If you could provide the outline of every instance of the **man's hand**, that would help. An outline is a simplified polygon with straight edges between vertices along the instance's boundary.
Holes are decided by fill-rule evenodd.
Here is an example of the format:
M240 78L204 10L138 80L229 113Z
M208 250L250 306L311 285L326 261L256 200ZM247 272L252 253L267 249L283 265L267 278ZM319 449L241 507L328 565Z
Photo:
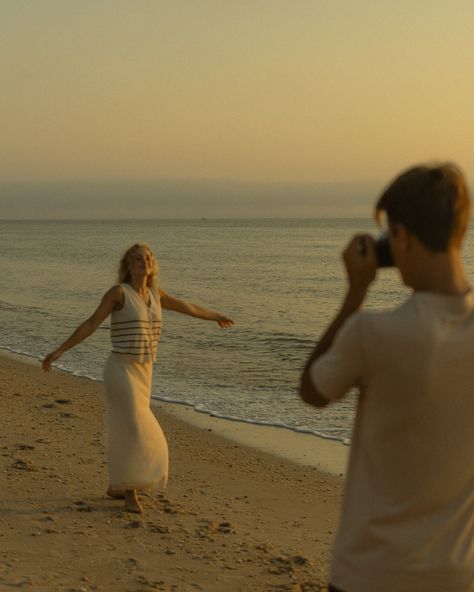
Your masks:
M374 280L376 276L377 264L374 239L370 235L362 234L353 237L346 248L343 253L343 258L350 286L349 291L364 296L369 286Z

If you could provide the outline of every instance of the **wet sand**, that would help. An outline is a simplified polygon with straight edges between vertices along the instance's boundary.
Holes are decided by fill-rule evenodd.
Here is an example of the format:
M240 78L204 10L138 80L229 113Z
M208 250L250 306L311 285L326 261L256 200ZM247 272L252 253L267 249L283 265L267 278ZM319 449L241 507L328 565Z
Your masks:
M239 435L242 425L203 416L175 405L157 404L154 408L170 445L170 481L165 492L143 497L144 515L129 514L123 509L121 500L112 500L104 496L107 484L104 449L102 384L55 371L45 375L39 367L5 356L0 357L0 396L1 404L0 461L3 494L0 500L0 590L142 592L156 590L165 592L205 591L206 592L262 591L318 592L326 589L326 577L332 539L340 506L342 478L338 475L341 448L319 446L319 439L276 429L279 446L271 444L266 448L282 456L244 446L243 440L257 445L260 437L271 442L270 429L251 426L257 441ZM282 457L301 442L306 451L300 454L299 464Z

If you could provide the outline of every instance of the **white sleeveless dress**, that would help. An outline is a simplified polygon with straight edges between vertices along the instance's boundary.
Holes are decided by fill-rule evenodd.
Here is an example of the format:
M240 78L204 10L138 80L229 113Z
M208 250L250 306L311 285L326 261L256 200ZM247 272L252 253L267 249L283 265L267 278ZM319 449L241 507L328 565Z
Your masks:
M111 327L112 351L104 370L106 413L107 455L110 486L113 490L121 491L134 489L140 491L166 487L168 474L168 446L163 432L150 407L153 362L156 357L157 347L162 324L162 313L159 297L150 288L150 306L146 305L136 292L127 284L121 284L124 296L124 305L122 310L112 312Z

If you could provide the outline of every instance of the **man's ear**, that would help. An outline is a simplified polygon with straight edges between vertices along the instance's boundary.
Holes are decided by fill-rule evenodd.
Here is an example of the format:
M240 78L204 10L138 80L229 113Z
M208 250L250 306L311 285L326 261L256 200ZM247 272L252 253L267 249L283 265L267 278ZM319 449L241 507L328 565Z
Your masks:
M390 229L393 237L397 242L398 248L403 251L407 251L411 249L413 234L402 224L397 224L391 224Z

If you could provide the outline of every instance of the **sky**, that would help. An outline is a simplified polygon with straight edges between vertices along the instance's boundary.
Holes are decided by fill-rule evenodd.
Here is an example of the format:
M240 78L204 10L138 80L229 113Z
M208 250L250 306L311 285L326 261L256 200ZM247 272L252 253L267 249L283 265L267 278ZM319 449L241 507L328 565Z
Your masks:
M377 0L80 0L0 0L0 218L49 217L90 217L165 216L293 216L362 215L394 174L413 164L433 160L453 160L463 168L470 182L474 176L474 86L472 73L474 6L473 0Z

